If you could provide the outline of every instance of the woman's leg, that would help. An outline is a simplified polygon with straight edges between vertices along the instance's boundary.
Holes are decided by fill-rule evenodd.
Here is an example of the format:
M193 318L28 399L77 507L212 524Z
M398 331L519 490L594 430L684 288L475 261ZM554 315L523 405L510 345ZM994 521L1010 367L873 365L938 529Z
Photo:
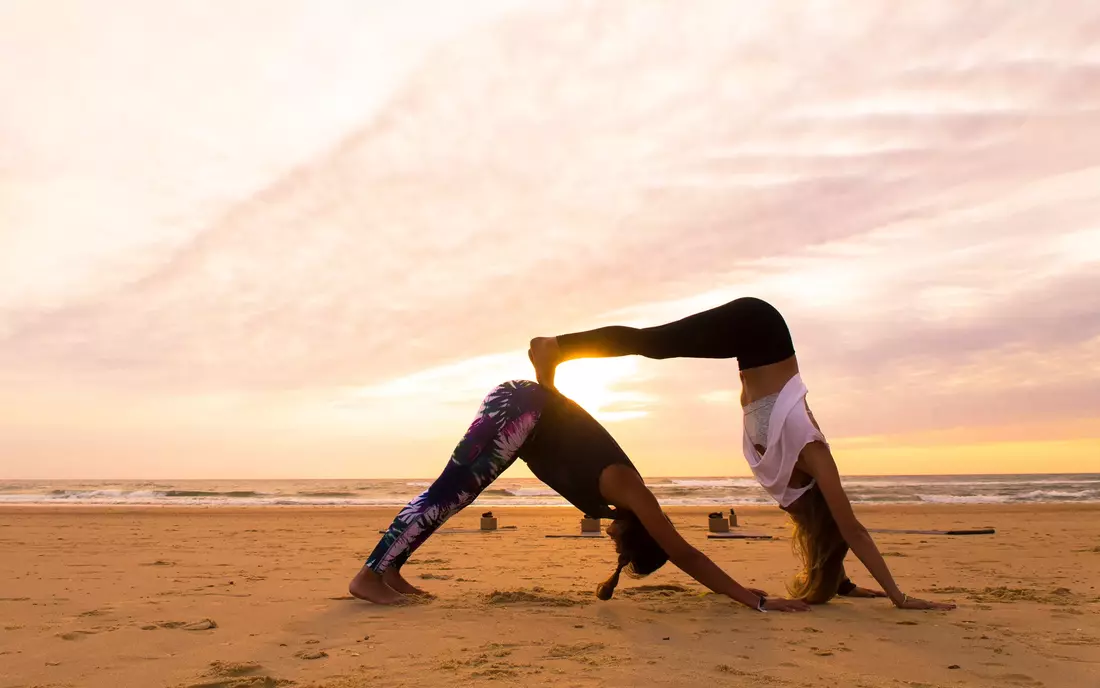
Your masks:
M678 358L682 357L720 359L732 358L737 355L735 343L740 312L754 299L739 299L726 304L663 325L646 328L636 328L620 326L610 326L583 332L560 335L556 338L561 361L581 358L638 355L654 359Z
M532 382L517 381L502 384L490 392L483 402L476 418L456 448L444 470L431 486L402 509L368 558L365 565L348 588L352 595L378 603L391 604L401 600L395 593L420 593L400 575L400 569L412 554L450 517L473 502L480 493L514 462L520 448L536 424L549 392Z
M534 339L531 343L530 356L540 382L552 386L554 368L562 362L579 358L610 357L638 355L653 359L687 358L726 359L743 356L750 349L766 347L783 352L775 361L793 355L794 351L785 322L775 308L760 299L745 297L664 325L647 328L611 326L588 331Z

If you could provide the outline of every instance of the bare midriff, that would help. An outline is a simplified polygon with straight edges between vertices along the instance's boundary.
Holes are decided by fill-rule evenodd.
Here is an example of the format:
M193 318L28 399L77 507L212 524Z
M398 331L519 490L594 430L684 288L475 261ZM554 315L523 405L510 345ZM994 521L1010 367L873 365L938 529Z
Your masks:
M799 373L797 358L793 355L788 358L778 362L741 371L740 375L742 383L741 405L744 406L764 397L781 392L783 388L789 380Z

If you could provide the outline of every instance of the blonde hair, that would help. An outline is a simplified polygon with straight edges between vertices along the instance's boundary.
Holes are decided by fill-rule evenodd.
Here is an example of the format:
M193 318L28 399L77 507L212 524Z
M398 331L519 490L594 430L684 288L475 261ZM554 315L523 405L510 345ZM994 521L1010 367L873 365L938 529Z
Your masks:
M843 560L847 550L847 545L837 525L819 488L815 485L787 509L793 525L792 544L795 554L802 562L802 571L786 586L792 598L801 599L810 604L823 604L836 595L843 576Z

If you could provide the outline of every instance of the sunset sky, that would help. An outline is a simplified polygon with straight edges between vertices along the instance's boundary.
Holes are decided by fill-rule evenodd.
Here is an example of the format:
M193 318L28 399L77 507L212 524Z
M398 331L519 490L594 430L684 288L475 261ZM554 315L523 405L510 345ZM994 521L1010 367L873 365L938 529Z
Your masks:
M1100 3L818 2L364 2L360 0L190 2L17 0L0 4L0 478L422 477L438 473L491 385L533 375L525 354L529 338L607 324L653 325L748 294L774 302L791 326L812 405L846 474L1100 471ZM622 359L572 362L559 369L559 387L603 420L646 476L744 475L736 362Z

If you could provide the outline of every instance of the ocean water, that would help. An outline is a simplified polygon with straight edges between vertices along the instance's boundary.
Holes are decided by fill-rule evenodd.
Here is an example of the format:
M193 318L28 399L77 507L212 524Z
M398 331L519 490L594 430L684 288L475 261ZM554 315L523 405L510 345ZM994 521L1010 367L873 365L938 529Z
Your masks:
M158 481L0 481L0 505L183 505L206 506L402 506L430 485L430 480L248 480ZM845 478L845 487L853 503L904 504L956 504L1081 503L1100 502L1100 474L1053 474L1043 475L859 476ZM712 506L770 504L770 500L751 477L655 478L647 482L662 504L668 506ZM497 480L474 504L486 507L569 506L566 501L536 479L504 479Z

